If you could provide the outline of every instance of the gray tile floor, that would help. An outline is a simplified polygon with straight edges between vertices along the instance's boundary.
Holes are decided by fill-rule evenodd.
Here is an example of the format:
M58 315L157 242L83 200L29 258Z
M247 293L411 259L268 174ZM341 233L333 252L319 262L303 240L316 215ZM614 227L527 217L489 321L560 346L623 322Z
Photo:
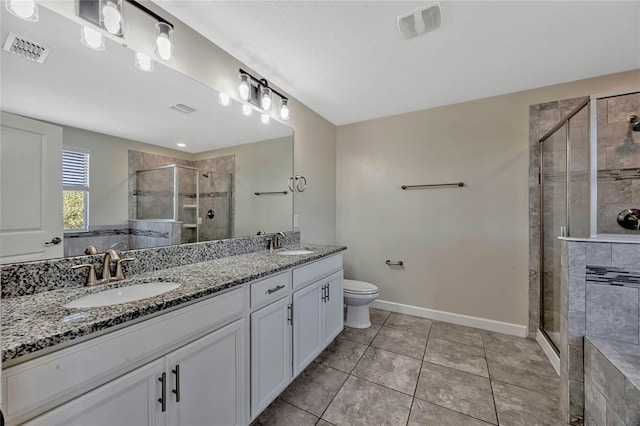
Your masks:
M328 426L421 425L455 426L478 425L562 425L559 404L559 378L536 341L422 318L371 309L372 328L364 330L346 328L336 340L254 421L253 425L301 426L308 425Z

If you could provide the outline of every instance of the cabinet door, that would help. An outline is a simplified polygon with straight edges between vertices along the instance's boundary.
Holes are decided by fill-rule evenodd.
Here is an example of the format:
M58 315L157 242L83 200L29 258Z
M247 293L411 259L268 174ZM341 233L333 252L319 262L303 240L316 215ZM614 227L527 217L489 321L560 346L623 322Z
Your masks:
M245 350L245 320L241 319L173 352L166 357L168 381L167 395L170 401L169 408L169 424L191 426L197 425L220 426L243 425L245 421L244 416L246 408L246 392L245 373L247 369Z
M267 406L284 390L291 380L292 371L291 356L291 346L292 332L289 320L289 306L290 298L286 297L263 308L251 314L251 393L252 417L256 416Z
M324 285L328 287L327 292L327 296L323 305L324 311L324 346L328 345L343 329L344 314L343 277L343 272L341 271L330 276L324 280Z
M322 290L323 281L321 280L302 289L293 293L293 375L296 376L319 355L324 347L324 338L322 328L322 323L323 319L322 314L323 309Z
M164 359L160 359L137 369L121 377L75 399L25 424L30 425L43 425L86 426L141 425L156 426L165 425L165 416L158 401L162 394L162 385L159 379L165 370Z

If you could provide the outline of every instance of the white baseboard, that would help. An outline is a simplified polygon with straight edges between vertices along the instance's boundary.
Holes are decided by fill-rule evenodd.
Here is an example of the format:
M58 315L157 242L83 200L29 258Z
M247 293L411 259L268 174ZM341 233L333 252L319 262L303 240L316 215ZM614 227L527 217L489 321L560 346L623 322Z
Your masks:
M545 337L540 330L537 330L536 339L556 371L559 376L560 374L560 359L555 351L551 345Z
M387 310L393 312L401 313L466 326L523 337L527 336L527 326L470 316L431 309L391 302L380 300L375 300L370 306L376 308Z

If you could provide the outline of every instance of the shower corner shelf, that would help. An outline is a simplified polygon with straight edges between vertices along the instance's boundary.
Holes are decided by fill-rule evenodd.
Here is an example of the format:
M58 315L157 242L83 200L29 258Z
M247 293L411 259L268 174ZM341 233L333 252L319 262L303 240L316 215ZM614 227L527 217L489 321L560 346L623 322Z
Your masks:
M183 228L189 229L193 229L197 228L197 225L195 224L183 224Z
M187 204L183 205L183 208L186 209L193 209L197 208L197 205L193 204Z

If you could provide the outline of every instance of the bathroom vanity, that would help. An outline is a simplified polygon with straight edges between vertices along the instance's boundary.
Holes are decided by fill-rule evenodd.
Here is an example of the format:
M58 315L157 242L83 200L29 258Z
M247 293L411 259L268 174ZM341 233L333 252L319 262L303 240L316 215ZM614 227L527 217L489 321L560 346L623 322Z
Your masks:
M181 283L179 288L157 296L128 303L80 310L63 308L64 302L92 290L86 288L47 291L3 300L3 360L2 383L3 410L8 425L31 424L97 425L101 424L246 425L270 404L308 364L312 362L343 328L342 269L342 247L308 246L312 254L285 256L275 251L263 250L140 274L117 285L141 285L153 281L169 281Z

